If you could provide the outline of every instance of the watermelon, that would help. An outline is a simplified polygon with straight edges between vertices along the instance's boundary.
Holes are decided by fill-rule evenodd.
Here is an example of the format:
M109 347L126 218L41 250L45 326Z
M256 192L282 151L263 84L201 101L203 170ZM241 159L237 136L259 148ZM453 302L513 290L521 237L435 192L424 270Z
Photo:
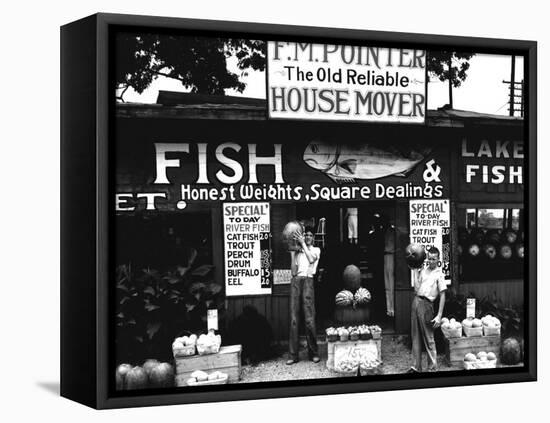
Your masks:
M116 370L116 389L119 390L125 389L126 385L126 375L132 368L131 364L124 363L120 365L119 365Z
M518 364L521 360L521 346L517 339L513 338L506 338L503 342L501 348L501 362L505 364L511 365Z
M424 246L417 244L411 244L406 247L405 252L406 260L409 267L414 268L420 268L423 264L426 258L426 252Z
M143 370L144 369L148 376L150 375L152 369L161 363L158 360L154 359L147 359L142 366Z
M512 244L516 242L517 238L517 234L515 230L511 229L507 229L505 233L504 232L503 242L510 244Z
M291 221L286 224L283 230L282 235L283 242L287 244L289 251L295 251L300 248L298 244L294 239L294 234L303 232L303 226L299 222L295 221Z
M499 251L500 257L506 260L510 259L512 256L512 249L510 245L508 244L504 244L500 247Z
M518 243L516 246L516 254L518 258L523 259L524 257L524 244L522 243Z
M354 296L354 300L357 304L361 305L366 304L371 301L371 295L369 291L365 288L361 287L355 292Z
M342 290L337 294L335 298L335 302L337 306L347 306L351 305L354 299L354 295L349 291L347 290Z
M480 244L482 243L485 237L485 233L483 229L479 228L477 228L472 231L472 239L475 243Z
M476 257L479 255L480 251L479 245L474 243L475 244L470 244L468 248L468 252L471 257Z
M484 255L488 258L492 260L493 259L496 257L497 253L495 246L491 244L485 244L482 248Z
M459 228L458 231L458 237L459 243L463 243L467 242L467 241L470 236L470 234L468 230L464 228Z
M501 231L499 230L492 229L487 232L486 239L488 244L498 245L500 242L501 235Z
M348 265L343 272L343 276L344 286L348 291L354 292L360 287L361 279L361 274L360 270L357 266L353 265Z
M174 384L174 371L173 366L168 363L164 362L165 363L159 363L158 365L151 369L149 376L150 385L154 388L161 388L172 387Z
M135 389L143 389L147 388L148 382L148 377L146 372L143 368L139 366L134 366L126 375L126 386L128 390Z

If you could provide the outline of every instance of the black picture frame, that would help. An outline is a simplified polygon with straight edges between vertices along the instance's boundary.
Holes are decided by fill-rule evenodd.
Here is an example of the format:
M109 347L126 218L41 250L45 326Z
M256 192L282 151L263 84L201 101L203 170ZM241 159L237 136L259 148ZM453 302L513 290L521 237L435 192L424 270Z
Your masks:
M61 27L61 395L97 409L329 394L533 381L537 379L537 275L536 271L537 233L537 171L536 167L537 111L537 42L498 39L292 26L110 14L97 14ZM525 358L523 367L465 372L387 375L357 382L343 379L293 381L214 386L183 392L179 390L113 393L110 384L112 331L109 320L109 275L112 270L113 220L113 145L109 141L113 135L114 101L111 88L113 51L110 35L122 28L158 31L184 31L207 35L224 34L316 41L358 42L364 40L383 46L414 46L433 49L458 48L465 51L524 55L526 82L525 97L526 111L524 120L526 163L524 199L528 253L524 276L525 324Z

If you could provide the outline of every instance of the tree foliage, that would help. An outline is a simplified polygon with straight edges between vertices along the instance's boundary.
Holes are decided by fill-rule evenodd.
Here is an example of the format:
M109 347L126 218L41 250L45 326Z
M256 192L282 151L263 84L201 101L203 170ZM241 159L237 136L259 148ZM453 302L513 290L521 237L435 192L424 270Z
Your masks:
M237 58L237 66L245 75L247 69L264 71L266 64L266 46L264 41L237 39L230 39L152 34L120 34L116 41L115 66L116 89L121 91L119 97L120 101L127 89L131 87L138 93L143 93L155 79L161 76L179 80L183 86L194 93L223 95L225 89L234 89L241 93L246 85L241 82L238 75L227 69L227 59L233 56Z
M441 81L448 81L455 88L459 87L467 78L467 72L470 67L470 63L468 61L475 55L472 53L465 53L445 51L429 51L427 58L427 68L429 73L437 78ZM449 61L451 65L449 68Z

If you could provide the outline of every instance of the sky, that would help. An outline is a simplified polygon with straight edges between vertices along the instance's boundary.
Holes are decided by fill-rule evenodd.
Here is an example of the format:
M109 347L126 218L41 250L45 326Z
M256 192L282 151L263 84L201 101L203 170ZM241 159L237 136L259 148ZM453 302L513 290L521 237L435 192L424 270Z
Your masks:
M509 85L502 82L510 80L511 72L511 56L506 55L478 54L469 59L470 67L466 81L458 88L453 88L453 108L483 113L502 115L508 115ZM153 82L149 88L140 96L130 88L123 97L126 102L155 103L158 95L158 90L177 91L186 91L179 81L162 77ZM249 70L246 76L241 76L241 81L246 83L246 88L243 93L239 93L234 90L226 90L226 95L232 95L259 98L265 98L265 72ZM428 85L428 109L436 109L448 103L448 83L440 81L432 76ZM516 63L515 82L523 80L523 57L516 57ZM238 74L242 72L236 68L236 59L230 58L228 62L228 68Z

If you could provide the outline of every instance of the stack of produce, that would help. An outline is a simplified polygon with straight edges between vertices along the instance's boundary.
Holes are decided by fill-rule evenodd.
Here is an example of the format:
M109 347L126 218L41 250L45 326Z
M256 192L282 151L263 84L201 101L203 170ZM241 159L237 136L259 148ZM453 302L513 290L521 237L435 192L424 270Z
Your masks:
M326 329L327 339L330 343L338 340L343 341L352 341L374 339L380 339L382 331L380 327L376 325L369 326L367 325L361 325L357 326L340 327L336 328L331 327Z
M218 352L220 348L221 344L221 335L216 335L214 331L210 330L208 334L204 334L200 335L198 339L196 344L199 355L214 354Z
M190 356L195 354L195 349L197 341L197 336L193 333L192 335L175 338L172 344L172 348L174 357L183 356Z
M379 339L381 338L382 330L378 325L373 325L368 327L372 335L372 338L375 339Z
M520 260L524 259L523 232L519 233L513 229L509 228L504 231L500 230L485 230L480 228L470 229L459 228L459 240L461 251L467 251L469 258L484 258L490 261L498 258L502 260L509 260L514 257Z
M372 338L372 334L370 330L368 325L362 325L358 326L358 329L361 341L362 340L367 340Z
M361 273L359 268L354 265L349 265L344 269L343 278L345 289L341 291L336 295L335 302L337 306L344 307L352 305L355 309L356 306L363 306L367 304L371 301L371 294L367 289L361 286Z
M488 336L500 335L501 323L499 319L489 314L481 318L481 322L483 327L483 335Z
M444 316L441 321L441 329L443 333L446 338L457 338L462 337L462 323L458 322L453 318L449 319Z
M482 320L475 318L467 318L462 321L462 326L464 333L467 337L479 336L483 336Z
M348 329L343 327L339 327L338 329L337 327L337 332L340 339L340 341L348 341L349 337L349 333Z
M326 332L327 340L329 342L334 342L338 340L339 339L339 335L337 329L333 327L328 327L330 328L327 328L325 332Z
M481 351L476 354L471 353L467 353L464 358L464 367L466 370L477 369L495 368L497 363L497 358L494 352L490 352Z
M116 370L116 390L131 390L153 388L159 388L172 387L174 384L174 370L172 365L168 363L160 363L158 360L150 359L144 362L142 366L135 366L125 363L118 366Z
M227 383L228 379L228 375L225 373L219 371L215 371L209 374L200 370L198 370L191 373L190 378L186 380L187 385L192 386L223 384Z

